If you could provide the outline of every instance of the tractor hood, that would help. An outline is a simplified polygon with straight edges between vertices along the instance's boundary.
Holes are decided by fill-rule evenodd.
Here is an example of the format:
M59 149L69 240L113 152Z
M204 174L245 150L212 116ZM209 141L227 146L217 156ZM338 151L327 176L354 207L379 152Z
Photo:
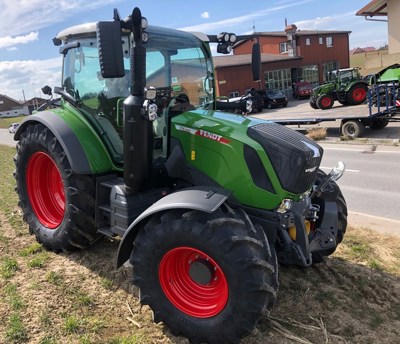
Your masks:
M300 133L273 122L215 111L196 110L178 115L171 120L171 137L178 140L184 152L186 162L191 173L196 175L192 180L202 180L203 185L205 181L204 176L224 188L233 192L234 197L246 205L273 209L278 206L283 198L296 198L311 188L316 177L322 157L323 151L321 147Z

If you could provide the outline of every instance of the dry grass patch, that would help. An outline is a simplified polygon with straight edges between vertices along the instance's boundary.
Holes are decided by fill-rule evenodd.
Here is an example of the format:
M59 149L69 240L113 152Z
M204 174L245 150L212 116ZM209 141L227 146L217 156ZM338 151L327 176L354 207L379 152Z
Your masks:
M327 129L322 127L317 127L315 128L311 128L307 130L307 132L306 136L311 139L315 141L324 140L327 136Z

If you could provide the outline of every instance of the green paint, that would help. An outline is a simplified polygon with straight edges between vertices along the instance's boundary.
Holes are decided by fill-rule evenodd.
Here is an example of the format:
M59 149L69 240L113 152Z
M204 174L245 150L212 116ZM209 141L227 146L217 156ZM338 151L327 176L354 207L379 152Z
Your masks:
M234 197L244 205L265 209L275 209L284 198L296 199L297 196L283 190L268 158L261 145L247 136L247 128L265 121L219 112L198 110L173 117L172 122L171 135L180 141L184 150L186 159L189 164L206 174L224 188L232 191ZM251 146L256 150L274 187L276 194L265 191L254 184L244 158L244 144Z

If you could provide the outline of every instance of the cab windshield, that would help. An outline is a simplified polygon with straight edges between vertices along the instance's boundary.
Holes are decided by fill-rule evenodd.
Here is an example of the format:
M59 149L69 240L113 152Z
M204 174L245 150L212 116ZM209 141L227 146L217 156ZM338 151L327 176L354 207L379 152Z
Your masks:
M147 50L146 61L146 85L155 87L159 90L158 94L159 119L154 122L155 137L165 144L160 155L166 157L166 137L164 137L168 131L163 129L167 124L168 109L169 103L178 97L186 97L191 109L206 108L214 101L212 85L212 66L211 59L200 40L190 34L182 33L183 37L177 36L176 32L158 32L156 28L154 32L149 32L150 39L146 45ZM122 46L124 58L125 77L105 79L101 77L96 37L87 37L78 39L79 47L68 50L64 58L63 71L63 86L66 91L82 104L82 108L96 123L102 132L102 136L110 150L115 161L122 162L122 146L123 132L122 107L123 101L130 93L130 75L129 36L124 36Z

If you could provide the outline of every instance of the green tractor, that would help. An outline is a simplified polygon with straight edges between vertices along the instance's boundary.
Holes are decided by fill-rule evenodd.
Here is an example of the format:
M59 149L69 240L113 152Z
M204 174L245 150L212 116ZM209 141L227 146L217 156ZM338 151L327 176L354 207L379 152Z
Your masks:
M53 88L61 97L60 101L51 103L51 108L29 116L20 126L15 135L17 145L15 178L21 207L30 231L43 246L55 252L85 249L105 236L121 238L116 260L117 267L133 265L133 282L140 290L140 302L151 307L156 322L163 321L174 334L182 334L195 343L236 343L253 331L257 321L271 309L275 302L278 288L278 262L306 267L333 253L345 234L347 223L347 206L336 181L345 172L342 162L327 175L319 169L324 149L300 133L274 123L219 111L223 105L216 103L212 59L209 44L216 43L218 52L229 53L236 35L225 33L211 37L148 25L136 7L127 19L122 20L115 9L113 21L76 26L60 32L54 40L63 56L62 87ZM260 52L256 44L255 57Z
M364 102L366 99L368 88L368 83L361 78L358 68L347 68L345 69L340 69L330 72L328 82L313 89L310 99L310 106L315 109L319 109L324 110L332 108L335 100L339 101L343 105L358 105Z

